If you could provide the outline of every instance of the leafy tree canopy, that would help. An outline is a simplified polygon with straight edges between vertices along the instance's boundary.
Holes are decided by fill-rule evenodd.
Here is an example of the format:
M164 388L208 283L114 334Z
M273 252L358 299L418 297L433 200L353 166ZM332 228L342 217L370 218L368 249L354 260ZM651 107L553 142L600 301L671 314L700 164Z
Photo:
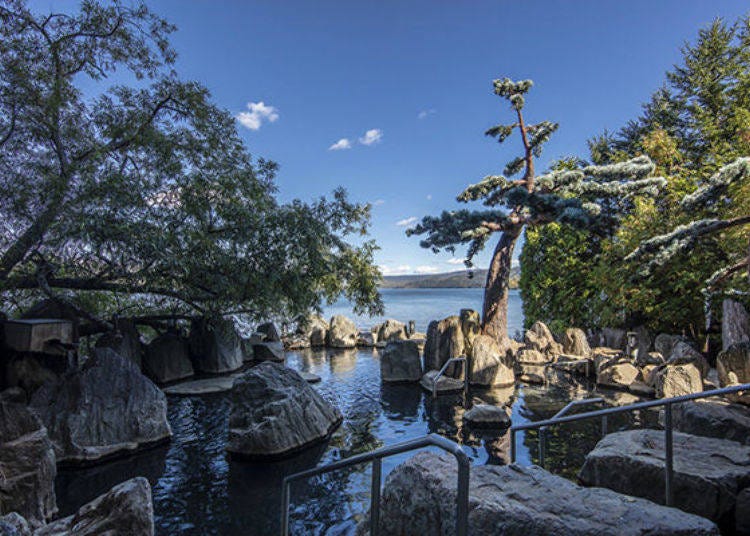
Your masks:
M181 80L172 68L176 56L168 40L175 28L143 5L85 0L77 13L34 14L22 0L0 1L0 221L0 289L8 309L31 295L98 305L102 313L130 311L192 315L240 312L256 316L300 314L344 293L361 310L379 311L382 307L376 286L380 276L373 264L374 243L364 239L369 223L369 207L350 202L342 189L314 202L280 203L274 198L276 163L251 157L238 134L233 116L212 103L208 90L196 82ZM88 95L80 88L86 78L105 90L97 95ZM131 85L106 84L113 72L133 78Z

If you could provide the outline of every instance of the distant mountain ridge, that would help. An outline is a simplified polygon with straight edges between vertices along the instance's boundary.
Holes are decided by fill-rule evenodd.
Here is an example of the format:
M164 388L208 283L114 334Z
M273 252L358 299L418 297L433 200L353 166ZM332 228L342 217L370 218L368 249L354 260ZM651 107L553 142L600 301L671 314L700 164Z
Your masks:
M407 275L385 276L381 284L381 288L484 288L487 275L487 269L477 269L475 270L462 270L458 271L434 274L423 274ZM513 268L511 272L511 277L510 288L517 288L520 275L520 268ZM473 277L469 277L469 273L473 273Z

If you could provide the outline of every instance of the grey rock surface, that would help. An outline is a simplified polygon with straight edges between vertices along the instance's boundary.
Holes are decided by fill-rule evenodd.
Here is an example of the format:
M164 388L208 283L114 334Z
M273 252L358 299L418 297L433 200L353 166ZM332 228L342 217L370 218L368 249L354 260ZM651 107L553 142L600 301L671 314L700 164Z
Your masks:
M157 383L165 383L185 379L194 375L194 370L190 358L188 341L174 333L167 333L157 337L147 345L143 359L143 372Z
M108 492L80 508L75 514L56 521L34 532L34 536L153 536L154 532L153 511L151 489L147 479L137 476L114 487Z
M435 379L440 371L434 370L430 370L424 374L420 380L420 385L427 391L432 392L434 387L436 393L450 393L459 392L464 389L464 381L444 375L439 378L436 383Z
M114 331L106 332L99 337L96 343L96 348L109 348L119 355L132 361L140 368L142 364L143 352L143 347L138 330L133 322L124 318L116 322L116 328Z
M378 326L377 335L377 342L388 342L396 340L404 340L409 338L408 335L406 325L403 323L393 319L388 319Z
M30 412L24 404L7 399L4 394L0 394L0 515L16 512L28 520L32 527L40 525L57 512L54 483L57 472L54 450L46 430L38 418Z
M648 534L691 536L719 535L716 525L705 519L640 499L625 496L605 489L585 488L536 467L486 465L471 467L469 498L469 535L486 536L608 535L642 536ZM452 456L423 451L392 470L387 478L381 501L380 534L386 536L418 535L446 536L455 534L455 513L457 465ZM359 535L365 535L368 523L359 526Z
M505 355L494 338L483 334L473 336L469 362L470 368L470 383L487 387L496 386L501 387L515 384L515 377L513 369L506 365Z
M591 355L592 351L587 339L585 332L579 328L570 328L565 331L562 342L564 354L566 354L584 357L588 357Z
M750 485L750 447L728 440L696 436L674 432L674 491L675 507L720 522L733 524L736 497L739 492ZM664 434L661 430L642 429L613 433L604 437L587 457L579 475L580 481L589 486L605 487L621 493L644 498L660 504L664 504Z
M280 342L254 342L253 347L254 361L270 361L283 362L285 359L285 352L283 344Z
M429 324L424 347L424 371L439 370L449 359L464 355L465 349L464 337L460 317L452 316L438 321L434 321ZM449 376L459 376L462 370L460 366L451 366L446 371Z
M256 332L263 334L265 338L264 340L270 342L281 342L281 333L275 323L271 322L266 322L261 324L256 328Z
M42 420L54 445L58 462L78 464L92 463L111 456L123 454L171 438L171 430L167 420L167 404L165 395L154 383L143 375L132 362L121 357L108 349L101 349L96 351L79 370L71 371L55 382L48 384L37 390L30 402L30 407Z
M732 440L750 446L750 409L743 405L730 403L726 401L717 399L704 399L674 405L672 410L675 429L688 434Z
M328 402L295 371L275 363L265 362L252 368L236 380L230 395L232 407L229 419L229 435L226 448L231 454L254 459L270 459L288 456L328 438L341 422L342 414Z
M191 326L190 337L191 356L195 370L208 373L222 373L229 372L239 369L243 363L243 356L240 338L231 319L216 318L211 320L200 319L193 322Z
M473 427L478 428L508 428L511 424L511 419L506 407L487 404L476 404L463 414L463 420Z
M418 345L415 341L407 340L390 340L381 354L380 363L381 380L384 382L418 382L422 375L422 365Z
M326 342L328 346L335 348L352 348L356 347L359 331L353 321L341 315L334 315L331 319L326 336Z
M725 350L735 344L743 342L750 342L750 316L744 306L735 300L725 299L722 304L722 349Z
M659 367L654 374L654 383L655 393L657 398L669 398L703 391L703 384L700 371L695 365L691 363L674 365L670 364Z

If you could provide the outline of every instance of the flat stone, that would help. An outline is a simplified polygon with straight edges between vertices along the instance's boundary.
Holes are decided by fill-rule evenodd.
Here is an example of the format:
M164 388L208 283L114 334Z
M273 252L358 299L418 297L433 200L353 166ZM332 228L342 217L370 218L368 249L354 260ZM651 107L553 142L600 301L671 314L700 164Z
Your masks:
M750 485L750 447L728 440L703 437L674 432L674 478L673 483L675 506L687 512L691 512L724 524L734 525L733 517L737 492ZM618 492L647 499L660 504L664 504L665 433L660 430L641 429L612 433L600 440L595 449L588 454L579 475L579 480L586 485L608 488Z
M639 372L638 368L628 362L619 362L604 367L600 369L597 375L597 384L613 388L626 389L638 378Z
M443 394L459 392L463 391L464 387L464 381L444 375L439 378L435 391L438 394ZM420 384L423 388L432 393L435 382L435 378L438 374L439 371L435 370L430 370L421 377Z
M178 395L182 396L201 395L225 392L231 390L234 384L235 380L239 375L235 374L232 375L189 381L169 386L162 389L167 395Z
M707 399L692 401L674 405L672 410L673 414L673 422L676 429L682 432L696 435L731 440L750 446L750 408L739 404L734 404L718 399Z
M463 420L473 427L480 428L508 428L511 424L511 419L506 408L501 406L497 406L488 404L476 404L463 414Z
M34 536L154 536L153 508L150 485L144 477L136 477L114 487L108 492L82 507L73 515L56 521L34 532Z
M315 374L303 371L298 371L298 372L302 377L303 379L309 383L317 383L321 382L321 377Z
M646 500L629 497L605 489L581 487L566 479L552 474L538 467L484 465L471 467L469 498L468 534L475 536L607 535L642 536L648 534L691 536L718 535L717 527L708 520L671 508L660 506ZM421 535L449 535L455 533L457 463L451 455L422 452L398 466L387 477L381 500L380 534L384 536ZM358 527L358 534L364 535L369 527L368 520Z
M264 362L250 369L237 379L230 395L232 406L229 419L229 433L226 449L230 454L251 459L270 459L287 457L315 444L326 440L342 421L342 414L328 402L295 371L273 362Z

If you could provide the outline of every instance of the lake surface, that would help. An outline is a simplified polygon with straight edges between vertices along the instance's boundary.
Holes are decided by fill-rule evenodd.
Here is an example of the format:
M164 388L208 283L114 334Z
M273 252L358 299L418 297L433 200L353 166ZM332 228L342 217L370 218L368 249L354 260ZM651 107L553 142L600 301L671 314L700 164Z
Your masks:
M478 433L463 425L464 400L458 395L434 399L417 385L380 385L379 349L351 350L304 350L287 353L287 366L319 375L323 381L314 387L341 410L345 420L329 441L285 462L259 464L227 460L224 452L230 407L227 394L168 398L168 415L174 435L170 444L137 455L88 469L60 471L56 484L61 515L66 515L119 482L138 475L147 477L152 485L157 535L271 535L278 534L282 477L324 463L434 432L459 442L475 464L504 463L509 454L508 434ZM292 534L351 535L369 510L370 466L350 468L295 484L292 491ZM471 398L512 407L512 419L515 424L549 418L570 400L592 395L594 386L576 380L554 381L548 386L521 386L502 389L472 389ZM388 317L417 321L418 329L425 329L429 320L458 312L461 307L478 307L482 289L425 289L402 291L392 289L384 292ZM548 433L548 468L572 478L600 435L599 422L584 422L551 429ZM535 432L518 437L518 462L526 464L538 461ZM610 431L655 420L654 414L637 415L609 420ZM629 394L605 391L596 393L614 403L629 403L637 398ZM408 453L383 460L384 480L387 473L414 453ZM521 327L520 302L516 294L512 323ZM378 319L358 319L359 325L368 326Z

